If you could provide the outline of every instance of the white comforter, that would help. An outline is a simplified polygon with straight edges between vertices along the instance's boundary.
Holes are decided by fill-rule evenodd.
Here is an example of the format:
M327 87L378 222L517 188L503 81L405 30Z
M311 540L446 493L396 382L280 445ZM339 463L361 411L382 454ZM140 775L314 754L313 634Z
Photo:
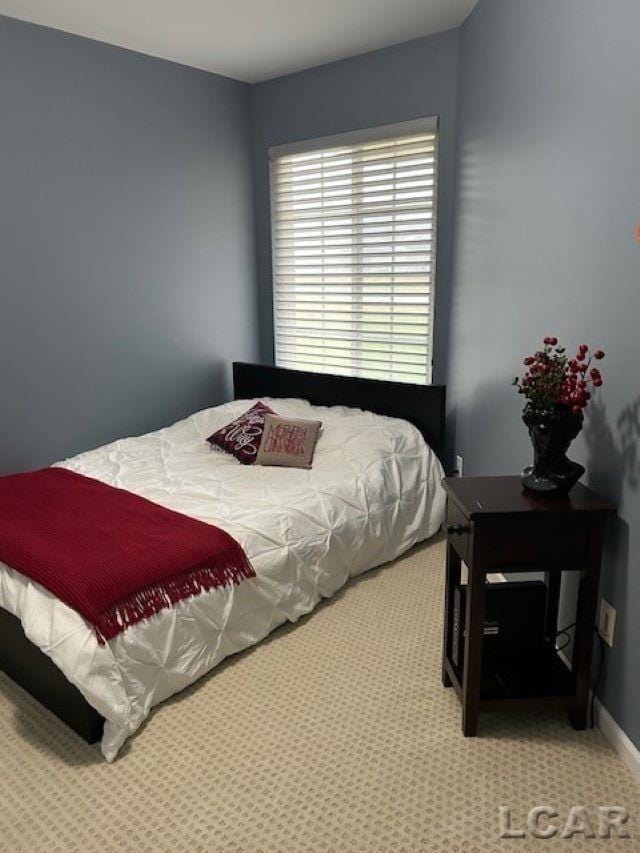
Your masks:
M98 644L93 628L79 615L46 590L0 562L0 605L20 618L27 637L48 655L106 721L101 752L111 762L126 739L141 725L153 706L189 685L230 654L255 644L286 620L294 621L341 588L348 578L397 557L415 543L434 534L442 523L444 508L441 465L415 428L406 422L344 407L314 407L302 400L265 400L281 415L320 419L324 423L311 470L241 465L230 456L210 448L205 438L248 408L253 401L237 401L202 411L170 427L139 437L124 439L64 461L61 466L128 490L177 511L225 529L239 541L251 561L257 576L236 586L214 590L186 600L130 628L103 646Z

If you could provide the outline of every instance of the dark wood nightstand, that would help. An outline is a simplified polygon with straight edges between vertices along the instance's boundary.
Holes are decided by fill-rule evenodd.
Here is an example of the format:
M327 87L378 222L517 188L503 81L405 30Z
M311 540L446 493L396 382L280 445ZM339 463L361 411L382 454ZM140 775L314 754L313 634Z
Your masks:
M580 483L565 497L551 497L524 490L518 477L463 477L443 480L447 496L446 528L447 541L443 660L442 674L443 684L456 690L462 705L462 728L465 736L476 736L479 713L483 711L510 710L545 705L559 705L568 708L573 728L586 728L594 627L597 604L604 531L607 519L616 509ZM546 605L544 640L547 654L542 654L536 676L529 678L526 666L515 672L518 664L483 660L484 614L486 575L494 572L520 573L543 572L546 586ZM555 651L561 571L580 571L580 579L572 667L571 672ZM452 652L455 587L461 583L461 560L469 567L465 602L465 633L461 665L454 665ZM492 669L511 665L512 671L497 672Z

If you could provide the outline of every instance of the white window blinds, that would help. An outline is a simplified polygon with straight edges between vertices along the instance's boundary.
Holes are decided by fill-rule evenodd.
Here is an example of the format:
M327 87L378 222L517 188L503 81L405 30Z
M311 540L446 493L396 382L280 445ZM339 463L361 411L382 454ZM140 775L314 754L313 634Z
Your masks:
M312 141L313 149L304 146L281 146L270 150L274 324L276 362L279 366L330 373L411 382L431 382L431 350L435 272L437 150L437 120L433 119Z

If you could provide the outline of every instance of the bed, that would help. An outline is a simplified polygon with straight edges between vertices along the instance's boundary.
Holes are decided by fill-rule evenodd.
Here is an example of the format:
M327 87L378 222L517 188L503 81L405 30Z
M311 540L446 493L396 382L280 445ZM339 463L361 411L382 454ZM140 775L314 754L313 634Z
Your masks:
M234 401L195 414L167 428L138 437L125 439L66 460L57 465L130 491L166 507L223 528L243 546L256 574L238 586L224 587L186 599L127 630L105 644L98 643L92 629L79 614L29 579L0 562L0 667L91 744L100 740L105 759L112 761L127 738L139 728L153 707L194 682L227 656L258 642L285 621L293 622L340 589L349 578L395 558L416 543L434 534L442 523L445 499L441 484L445 388L333 376L243 363L233 364ZM311 470L243 466L229 456L211 449L204 440L210 433L239 415L255 400L264 400L285 417L319 418L324 426Z

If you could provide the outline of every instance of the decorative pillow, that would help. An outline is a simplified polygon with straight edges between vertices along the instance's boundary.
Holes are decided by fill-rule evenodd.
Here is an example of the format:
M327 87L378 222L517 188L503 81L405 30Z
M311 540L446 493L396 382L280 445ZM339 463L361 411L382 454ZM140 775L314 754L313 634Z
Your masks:
M255 462L265 425L265 415L276 415L271 408L262 402L258 402L248 410L237 418L208 437L207 441L211 444L232 455L243 464L251 464Z
M256 461L259 465L296 467L310 469L321 423L319 420L295 419L280 417L274 414L266 414L264 418L264 430Z

